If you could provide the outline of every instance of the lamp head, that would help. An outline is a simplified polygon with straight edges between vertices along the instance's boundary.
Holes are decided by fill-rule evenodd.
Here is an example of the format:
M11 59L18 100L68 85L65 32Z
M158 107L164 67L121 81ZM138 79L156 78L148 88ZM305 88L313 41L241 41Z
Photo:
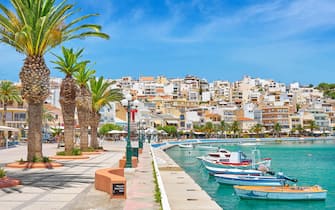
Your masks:
M122 98L121 103L123 106L127 106L128 104L128 100L127 99L123 99Z
M126 100L131 101L132 99L132 95L128 93L125 97Z
M138 107L140 102L136 99L136 100L133 101L133 105L136 107Z

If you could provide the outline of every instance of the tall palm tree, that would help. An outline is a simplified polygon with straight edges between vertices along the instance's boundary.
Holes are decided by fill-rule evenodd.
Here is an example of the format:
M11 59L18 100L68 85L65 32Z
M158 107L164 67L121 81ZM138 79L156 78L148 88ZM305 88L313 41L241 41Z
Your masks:
M273 130L276 135L276 137L280 136L281 129L281 125L279 123L275 123L273 129Z
M221 132L222 138L224 134L225 136L226 139L226 132L228 129L228 124L224 122L226 121L222 120L220 123L219 128Z
M74 78L73 79L73 74L78 71L82 65L86 65L90 61L78 61L82 54L83 49L76 51L75 50L63 47L62 48L63 57L55 55L57 59L56 61L51 61L57 65L55 68L64 73L66 77L62 81L60 91L60 101L59 99L61 105L64 122L64 130L65 152L67 154L71 154L74 146L75 122L76 94L78 91L77 84Z
M206 122L204 126L204 130L206 134L207 138L211 137L211 136L214 131L213 123L211 122Z
M5 127L6 123L6 118L7 108L8 104L14 102L18 103L22 103L22 101L18 88L10 81L1 81L0 86L0 101L3 105L2 123Z
M79 86L79 92L76 97L76 104L80 129L80 149L83 151L87 150L88 146L88 130L90 114L92 110L92 96L90 91L88 87L88 81L93 78L94 74L95 74L95 70L92 70L87 67L87 64L83 64L82 66L81 64L79 71L74 73L74 77L76 81Z
M91 36L99 37L108 39L108 35L100 32L101 26L93 24L79 24L84 20L97 14L91 14L82 16L78 16L74 19L66 22L78 12L78 10L73 10L74 5L68 4L66 0L62 1L57 5L55 0L10 0L11 6L15 9L12 11L0 3L0 24L1 28L0 33L0 41L12 47L19 52L25 54L26 58L20 74L20 78L22 82L22 97L28 102L28 124L29 128L28 137L28 161L33 161L34 158L42 158L42 143L41 139L42 123L42 110L43 104L49 93L49 85L50 71L46 65L44 58L45 53L64 42L69 40Z
M231 126L231 128L230 128L232 132L233 132L235 137L238 136L239 136L239 134L241 130L240 125L238 121L234 121Z
M309 123L308 128L310 129L311 133L312 136L313 134L313 132L314 130L319 128L319 126L317 126L316 122L313 120L312 119Z
M305 131L303 127L303 126L299 124L296 129L298 132L300 137L304 132Z
M102 107L106 106L110 106L110 102L116 101L120 101L123 97L122 93L120 93L120 91L116 89L110 89L112 84L112 83L107 81L102 77L101 77L97 79L96 78L92 78L89 83L89 88L92 95L92 108L91 115L89 123L91 128L91 146L94 148L98 148L97 134L97 130L99 123L101 115L99 112Z
M258 123L259 124L257 124L252 127L252 131L256 133L259 138L259 134L262 132L263 126L262 125Z

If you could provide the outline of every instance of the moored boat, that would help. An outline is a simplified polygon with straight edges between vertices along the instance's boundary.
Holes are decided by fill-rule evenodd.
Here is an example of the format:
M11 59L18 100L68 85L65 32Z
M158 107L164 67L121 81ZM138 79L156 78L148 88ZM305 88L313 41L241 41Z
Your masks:
M264 168L262 169L268 170L271 166L271 158L267 158L263 159L260 158L260 151L256 149L252 151L252 159L249 159L244 153L240 151L236 152L230 152L230 153L229 157L219 158L209 156L197 157L198 159L202 160L203 165L211 167L222 168L230 168L251 169L256 169L260 170L259 168Z
M210 157L212 156L198 157L198 158L202 160L203 164L206 166L221 168L227 168L231 167L236 168L247 168L252 166L251 159L248 159L246 155L243 152L239 151L237 152L231 152L229 157L220 158Z
M221 168L251 168L251 161L246 160L244 161L236 162L232 162L227 159L211 160L210 158L204 157L197 157L202 160L203 165L212 167Z
M234 186L235 193L241 198L246 199L254 199L277 200L325 200L327 196L327 190L322 189L320 186L316 185L314 186L306 186L302 187L294 186Z
M207 166L205 165L206 170L212 175L217 174L230 174L247 175L253 175L258 176L263 175L263 171L257 170L247 169L229 168L220 168Z
M191 144L179 144L177 145L181 148L193 148L193 145Z
M283 176L267 176L259 175L261 176L248 175L244 175L224 174L214 174L215 178L218 183L223 184L237 185L256 186L282 186L285 184L286 180Z
M231 155L231 152L228 150L223 148L219 148L217 152L208 153L208 157L214 159L229 159Z

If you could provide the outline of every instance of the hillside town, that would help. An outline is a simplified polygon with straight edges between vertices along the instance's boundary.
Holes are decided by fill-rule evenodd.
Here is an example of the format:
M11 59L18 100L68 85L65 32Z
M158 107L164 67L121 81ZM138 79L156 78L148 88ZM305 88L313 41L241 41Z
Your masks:
M334 113L335 109L335 101L324 97L324 93L310 85L303 86L296 82L289 85L271 80L244 76L241 80L233 82L217 80L209 83L206 79L188 75L183 78L177 78L169 79L163 76L154 77L150 76L142 76L137 79L130 77L125 77L113 80L112 88L121 90L124 96L130 93L132 102L131 120L133 129L146 130L153 133L157 132L157 128L163 128L167 126L174 126L177 132L171 136L179 138L185 138L190 137L194 138L206 136L214 138L231 137L239 137L306 136L327 136L332 135L335 121ZM46 127L63 126L63 120L59 100L61 78L51 78L50 83L50 94L45 103L45 111L54 116L53 120L44 122ZM111 123L127 127L127 109L119 102L113 102L110 106L102 108L100 125ZM24 103L17 105L13 103L7 108L6 117L6 125L24 130L27 126L26 122L27 114L27 107ZM161 130L163 133L162 137L172 135Z

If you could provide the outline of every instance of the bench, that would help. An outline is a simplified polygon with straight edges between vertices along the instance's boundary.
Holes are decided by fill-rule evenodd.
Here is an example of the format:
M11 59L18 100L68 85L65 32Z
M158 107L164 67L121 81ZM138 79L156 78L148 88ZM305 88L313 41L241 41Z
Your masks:
M95 189L98 190L103 191L109 194L110 194L110 198L122 199L126 199L126 179L124 176L124 169L122 168L106 168L104 169L100 169L95 172Z

